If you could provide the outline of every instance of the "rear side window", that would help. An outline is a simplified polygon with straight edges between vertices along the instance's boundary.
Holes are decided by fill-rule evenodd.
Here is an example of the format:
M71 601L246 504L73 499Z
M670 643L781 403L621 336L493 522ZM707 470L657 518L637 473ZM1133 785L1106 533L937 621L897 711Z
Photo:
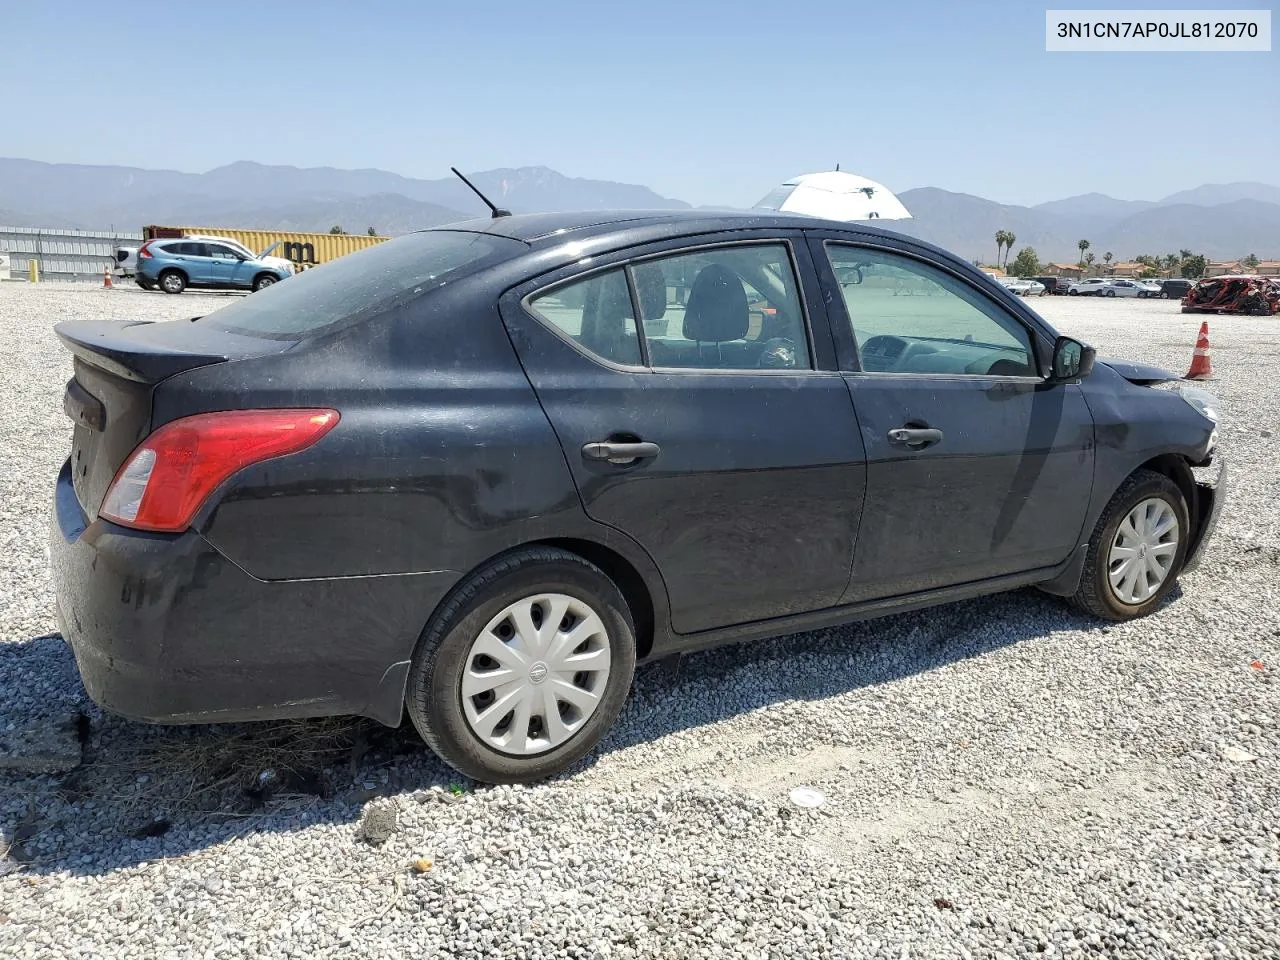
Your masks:
M497 235L445 230L429 230L388 241L308 270L207 315L199 322L233 332L275 339L300 339L340 325L357 322L519 254L528 247L523 242Z
M649 357L654 367L745 370L766 368L809 369L811 365L798 286L786 244L738 244L715 247L642 262L633 269L646 314L644 326ZM663 300L643 295L650 285L666 294ZM652 272L653 280L647 284L646 274Z
M612 362L625 365L640 365L642 361L634 311L624 269L618 268L558 287L532 298L529 304L535 313L585 350Z
M527 302L532 311L587 352L614 363L655 368L713 370L812 369L803 308L788 246L784 243L739 243L714 246L647 259L557 286L532 296ZM643 313L643 322L637 330L635 303Z

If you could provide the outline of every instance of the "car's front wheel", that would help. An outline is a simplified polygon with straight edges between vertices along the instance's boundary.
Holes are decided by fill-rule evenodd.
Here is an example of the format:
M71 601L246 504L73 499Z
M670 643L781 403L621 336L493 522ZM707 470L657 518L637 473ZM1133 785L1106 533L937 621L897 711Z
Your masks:
M254 293L272 285L277 282L276 277L269 274L261 274L253 280L252 289Z
M1137 471L1124 482L1105 509L1088 544L1085 567L1078 590L1073 599L1077 605L1096 616L1111 620L1129 620L1149 614L1174 586L1186 554L1191 531L1187 503L1180 488L1166 476L1145 469Z
M406 694L407 711L418 732L439 757L466 776L490 783L530 782L559 773L587 754L612 727L630 690L637 648L630 611L619 589L599 568L573 553L553 548L527 548L502 556L470 578L447 599L422 636L412 662Z

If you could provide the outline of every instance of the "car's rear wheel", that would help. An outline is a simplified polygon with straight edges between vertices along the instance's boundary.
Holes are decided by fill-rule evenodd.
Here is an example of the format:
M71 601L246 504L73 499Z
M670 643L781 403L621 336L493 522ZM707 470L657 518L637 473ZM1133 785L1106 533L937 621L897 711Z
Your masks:
M1174 586L1184 561L1191 533L1188 506L1180 488L1167 477L1149 470L1138 470L1124 482L1105 509L1088 544L1085 567L1074 602L1087 611L1106 620L1129 620L1149 614Z
M270 286L277 282L277 278L269 274L261 274L253 280L252 289L255 292Z
M181 294L185 289L187 285L186 277L179 271L175 270L167 270L162 273L158 279L160 288L167 294Z
M599 568L573 553L553 548L527 548L505 555L475 574L447 599L422 636L412 662L406 694L407 711L417 731L441 759L472 779L496 783L530 782L559 773L587 754L614 724L630 689L637 652L631 614L618 588Z

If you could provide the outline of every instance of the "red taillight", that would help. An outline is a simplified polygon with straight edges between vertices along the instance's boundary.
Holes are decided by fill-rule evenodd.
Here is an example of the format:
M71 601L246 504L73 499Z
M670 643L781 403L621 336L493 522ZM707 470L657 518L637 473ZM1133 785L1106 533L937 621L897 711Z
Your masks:
M149 248L151 241L146 241L139 249L137 254L138 258L151 258L154 256L150 253Z
M197 415L169 422L150 435L128 458L117 473L104 498L99 515L112 522L140 530L160 532L184 531L209 495L230 476L247 465L301 451L317 442L340 421L336 409L231 410Z

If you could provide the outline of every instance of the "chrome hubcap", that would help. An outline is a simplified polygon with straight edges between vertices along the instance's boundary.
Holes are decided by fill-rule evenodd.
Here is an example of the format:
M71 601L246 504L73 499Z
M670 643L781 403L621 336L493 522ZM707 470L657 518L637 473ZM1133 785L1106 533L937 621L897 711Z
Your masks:
M1141 502L1131 510L1119 527L1108 557L1108 579L1113 594L1124 604L1137 605L1146 602L1157 592L1170 575L1178 547L1180 530L1177 517L1171 505L1162 498L1150 498Z
M611 658L608 634L600 616L585 602L562 594L539 594L514 602L493 618L471 645L459 687L464 714L472 733L488 746L507 755L528 756L553 750L575 735L596 711L608 680Z

